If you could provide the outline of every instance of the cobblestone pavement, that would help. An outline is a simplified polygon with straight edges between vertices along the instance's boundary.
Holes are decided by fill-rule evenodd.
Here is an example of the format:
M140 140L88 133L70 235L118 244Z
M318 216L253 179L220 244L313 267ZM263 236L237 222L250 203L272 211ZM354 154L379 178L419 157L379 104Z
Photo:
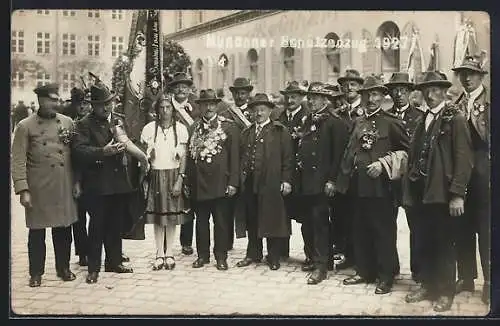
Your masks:
M417 286L409 277L408 230L404 213L400 211L398 243L401 266L401 275L396 281L392 293L384 295L374 295L375 285L342 286L342 280L354 271L329 272L328 279L318 285L306 285L308 275L300 270L300 263L303 258L300 228L294 223L291 244L291 258L277 271L272 271L264 264L242 268L235 267L236 262L245 256L246 239L236 239L234 250L228 254L229 271L217 271L213 256L210 264L200 269L190 267L196 256L182 256L179 244L175 250L177 267L172 271L152 271L151 266L154 256L154 245L152 227L146 226L146 241L124 240L124 252L132 259L130 264L134 269L134 274L118 274L101 272L98 283L91 285L85 283L86 269L77 265L77 258L73 255L71 267L77 278L74 282L64 282L55 276L53 250L48 230L47 235L47 251L46 272L42 279L42 286L38 288L28 288L27 230L24 221L24 212L19 204L17 196L12 196L11 279L11 306L14 313L22 315L244 315L368 315L384 316L393 315L417 316L435 316L429 301L413 304L404 303L404 295ZM489 310L480 300L482 280L477 280L475 293L461 293L455 298L452 309L444 314L451 316L485 316Z

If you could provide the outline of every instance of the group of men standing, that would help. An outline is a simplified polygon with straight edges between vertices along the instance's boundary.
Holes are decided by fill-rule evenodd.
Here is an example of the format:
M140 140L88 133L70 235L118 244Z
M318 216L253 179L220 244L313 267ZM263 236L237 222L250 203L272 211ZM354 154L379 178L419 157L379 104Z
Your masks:
M300 223L305 255L302 270L311 273L306 283L317 284L324 280L338 258L337 269L354 267L356 274L342 281L345 286L376 282L375 294L388 294L400 269L396 244L398 207L405 209L409 227L412 278L422 286L406 296L407 303L433 299L435 311L449 310L456 292L473 290L476 276L475 247L477 232L485 282L482 299L489 302L489 231L490 209L489 99L481 80L485 73L476 57L467 57L460 67L454 68L465 90L456 103L446 102L446 90L452 85L442 72L424 72L421 83L412 83L407 73L396 72L386 84L378 75L361 76L358 71L351 69L338 79L339 86L314 81L306 88L294 80L280 91L285 100L285 110L279 111L265 93L251 95L253 87L247 78L237 78L230 88L235 104L224 104L213 89L202 90L198 99L192 102L188 97L192 80L182 73L176 74L169 85L177 118L189 129L188 154L185 184L196 223L183 223L181 231L182 252L188 255L193 252L191 244L195 228L197 257L192 266L199 269L210 261L209 217L214 219L214 253L218 270L227 270L227 252L233 248L234 237L248 239L245 258L237 263L237 268L263 261L263 237L267 245L266 261L272 271L279 269L281 259L288 257L292 218ZM112 93L102 83L91 87L92 111L74 124L72 120L54 112L52 106L57 97L57 86L47 86L36 89L41 107L37 114L21 122L14 136L13 151L13 173L14 187L26 209L30 254L30 285L38 287L43 271L44 228L52 226L58 275L65 280L75 279L69 268L70 225L78 219L71 195L78 197L83 188L90 216L87 283L97 283L102 245L106 248L106 271L133 272L122 264L120 235L116 230L122 212L116 209L131 191L125 175L126 157L123 144L113 141ZM425 112L410 103L409 96L414 89L421 91L428 108ZM388 94L395 104L387 111L382 106ZM76 167L74 176L66 171L71 164L70 149ZM52 206L57 212L46 212Z

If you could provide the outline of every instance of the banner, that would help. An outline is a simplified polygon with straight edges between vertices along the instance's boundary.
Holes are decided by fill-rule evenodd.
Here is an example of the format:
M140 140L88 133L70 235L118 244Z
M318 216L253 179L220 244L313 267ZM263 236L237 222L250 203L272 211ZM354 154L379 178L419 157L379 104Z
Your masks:
M146 55L145 96L149 97L152 102L161 94L163 74L162 73L162 49L160 21L160 10L148 10L147 16L146 37Z

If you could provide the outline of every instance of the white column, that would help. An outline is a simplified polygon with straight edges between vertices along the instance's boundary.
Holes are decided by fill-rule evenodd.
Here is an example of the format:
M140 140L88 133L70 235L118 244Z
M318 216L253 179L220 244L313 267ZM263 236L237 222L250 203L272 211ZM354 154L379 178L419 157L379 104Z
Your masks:
M265 92L269 94L273 91L272 88L272 55L273 57L272 48L269 46L265 48L266 55L265 56Z

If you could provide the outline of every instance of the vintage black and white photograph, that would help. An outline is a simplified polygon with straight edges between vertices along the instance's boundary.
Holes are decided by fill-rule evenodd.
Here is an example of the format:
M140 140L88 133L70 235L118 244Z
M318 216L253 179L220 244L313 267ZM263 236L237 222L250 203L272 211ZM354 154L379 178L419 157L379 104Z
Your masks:
M155 10L84 9L16 10L11 15L11 141L10 163L11 193L10 292L11 316L251 316L486 316L490 310L491 187L490 182L490 18L487 12L471 11Z

